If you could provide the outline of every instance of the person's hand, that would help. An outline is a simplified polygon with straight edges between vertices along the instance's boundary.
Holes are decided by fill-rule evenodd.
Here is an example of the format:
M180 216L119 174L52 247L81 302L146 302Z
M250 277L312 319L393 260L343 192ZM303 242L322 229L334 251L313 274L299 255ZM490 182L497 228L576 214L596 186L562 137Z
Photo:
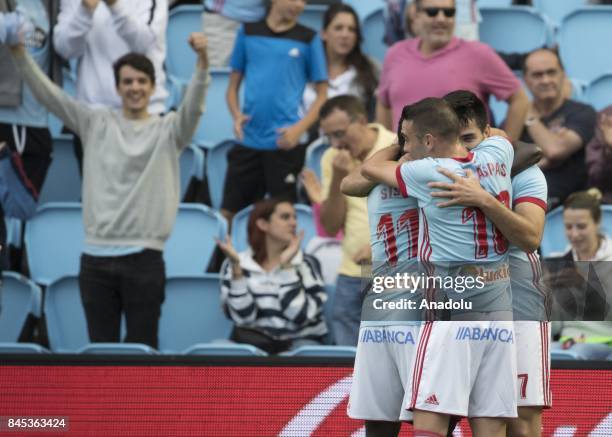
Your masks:
M188 42L191 47L198 56L198 67L203 70L207 69L209 64L208 59L207 47L208 43L207 37L203 33L199 32L193 32L189 35Z
M233 246L229 235L226 235L225 241L222 241L216 238L215 240L218 246L224 254L229 260L233 265L239 265L240 260L238 253Z
M372 253L371 249L371 245L368 243L357 250L356 253L352 256L352 260L359 265L366 265L371 264Z
M602 138L608 147L612 147L612 115L601 114L598 126L602 134Z
M97 7L100 2L100 0L82 0L82 5L87 9L93 14L93 13Z
M438 207L447 207L455 205L460 205L477 207L481 207L484 202L484 197L488 194L481 186L478 178L468 169L465 177L458 176L447 169L439 167L437 171L442 174L451 179L454 183L436 182L427 183L429 187L446 191L431 192L431 196L438 198L449 198L450 200L437 204Z
M302 134L301 130L295 125L291 126L277 129L277 133L279 136L277 140L277 144L280 150L289 150L293 149L297 145Z
M339 150L334 157L332 161L332 169L338 176L342 178L349 174L351 170L355 167L355 163L350 153L346 150Z
M312 170L305 168L301 173L302 182L307 194L311 204L320 204L322 201L321 185L316 175Z
M250 116L245 114L239 113L234 119L233 127L233 131L235 136L239 141L243 140L243 125L251 118Z
M280 256L280 261L281 267L288 265L300 249L302 241L304 237L304 231L302 230L296 235L294 235L290 243L283 251Z

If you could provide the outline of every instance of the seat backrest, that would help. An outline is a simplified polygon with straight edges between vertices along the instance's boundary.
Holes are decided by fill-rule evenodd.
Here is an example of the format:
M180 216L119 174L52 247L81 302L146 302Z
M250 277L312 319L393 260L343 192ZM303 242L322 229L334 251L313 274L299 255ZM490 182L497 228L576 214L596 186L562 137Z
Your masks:
M608 106L612 105L612 71L599 77L587 85L583 99L586 102L593 106L597 111L601 111Z
M166 244L164 252L164 257L166 265L166 276L195 275L205 272L215 249L215 238L223 239L227 233L227 222L219 213L204 205L183 203L179 205L179 209L174 227Z
M482 19L479 28L480 40L498 51L511 53L515 52L524 53L547 45L550 37L550 27L545 18L534 9L529 7L515 7L508 8L480 8Z
M71 276L59 279L48 286L45 293L44 309L50 348L56 352L75 352L89 344L89 340L85 313L82 304L77 276Z
M362 21L362 29L363 41L362 46L364 53L372 58L382 65L387 49L387 47L383 40L385 32L385 25L383 13L383 9L381 8L370 12Z
M217 210L221 208L223 197L223 193L227 168L227 153L234 147L235 143L233 140L227 140L215 145L214 147L208 150L206 164L206 174L211 202L212 207Z
M0 297L0 342L16 342L18 339L29 313L39 317L41 313L42 294L40 288L27 278L17 273L11 272L2 272L2 278L3 282L1 286Z
M310 346L302 346L290 351L280 354L283 355L289 356L334 357L350 357L354 358L356 354L356 348L351 346L315 345Z
M213 342L215 343L207 343L197 344L189 348L182 353L186 355L222 356L267 356L268 354L260 349L252 345L232 343L231 342L223 343Z
M0 354L45 354L50 352L49 350L35 343L27 343L5 342L0 342Z
M204 152L198 147L194 145L190 145L185 148L181 154L179 163L180 169L180 191L181 199L183 199L190 181L193 177L203 181L205 160Z
M40 193L39 202L41 204L49 202L78 202L81 197L81 178L78 166L78 162L75 156L73 146L73 135L63 135L53 139L53 148L52 161L47 173Z
M222 310L220 300L220 280L218 274L205 274L191 277L177 278L168 278L166 285L166 294L162 309L159 326L159 350L165 352L180 352L198 343L205 343L217 339L228 339L232 326L232 322L226 318Z
M196 55L187 43L189 35L193 32L202 32L202 19L203 5L181 5L170 10L166 35L168 49L166 59L166 67L169 74L178 78L187 83L191 77L194 70L196 59Z
M590 82L603 73L612 72L612 56L610 56L609 44L604 42L612 40L612 8L604 6L592 6L587 8L576 10L565 17L562 22L558 32L557 39L561 58L568 76Z
M315 173L320 183L321 181L321 161L322 157L325 152L329 147L329 145L326 137L321 137L309 144L306 151L305 162L305 167L309 168Z
M253 208L253 204L236 213L232 220L231 236L233 247L239 252L248 249L248 222L250 213ZM297 231L304 230L304 238L301 246L304 251L309 241L316 236L316 229L311 208L308 206L300 204L295 204L297 219Z
M494 7L510 7L512 4L512 0L478 0L477 3L478 7L487 7L485 8Z
M342 259L342 244L339 240L332 238L317 237L312 239L309 243L305 251L316 258L321 266L322 274L324 280L326 284L335 284Z
M558 26L562 21L564 17L575 10L588 5L588 0L534 0L533 3L534 7L542 14L550 18L553 23Z
M323 16L327 8L327 5L307 4L303 11L300 15L298 19L299 23L317 32L321 31L323 24Z
M78 354L101 355L157 355L158 353L155 349L147 345L138 343L91 343L78 350Z
M36 214L26 223L25 242L27 249L27 258L30 271L30 277L38 284L47 285L63 276L77 275L79 270L80 256L82 252L84 239L84 232L82 220L82 211L80 203L65 203L48 203L40 206Z
M22 221L16 218L12 217L8 217L5 215L4 217L7 234L6 239L6 244L11 245L18 248L21 248L22 240L22 229L23 225Z

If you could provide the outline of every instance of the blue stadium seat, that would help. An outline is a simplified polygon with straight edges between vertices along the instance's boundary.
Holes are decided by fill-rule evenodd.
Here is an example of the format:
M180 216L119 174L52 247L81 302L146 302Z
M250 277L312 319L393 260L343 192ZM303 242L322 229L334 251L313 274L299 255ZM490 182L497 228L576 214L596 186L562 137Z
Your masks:
M533 3L534 7L542 14L546 16L557 26L562 22L563 18L573 11L588 5L588 0L534 0Z
M299 23L317 32L321 31L323 24L323 15L327 9L327 5L307 4L303 12L299 17Z
M308 356L313 357L347 357L354 358L356 353L356 347L348 346L318 345L314 345L310 346L302 346L296 349L281 353L280 355L287 356L300 356L304 357Z
M89 344L89 340L85 315L80 295L80 291L77 277L71 276L59 279L48 286L45 293L44 310L50 348L56 352L75 352Z
M382 8L370 12L370 13L362 19L362 29L363 41L362 46L364 53L375 60L382 65L387 49L387 47L383 40L385 32L385 26L383 12Z
M252 345L227 342L228 343L221 343L215 342L213 343L203 343L194 345L183 351L184 355L222 356L267 356L268 354L260 349Z
M216 246L215 238L223 239L227 233L227 224L225 219L216 211L204 205L180 203L176 221L174 227L166 244L164 252L164 257L166 265L166 277L186 275L205 273Z
M228 339L232 326L232 322L226 318L222 310L220 300L220 280L218 274L204 274L198 276L179 278L168 278L166 285L166 294L162 309L159 327L159 350L165 353L178 353L198 343L205 343L218 339Z
M551 353L551 360L581 360L584 358L570 350L552 350Z
M327 295L327 299L324 305L323 312L327 327L328 328L327 341L330 345L334 343L334 334L332 321L333 319L333 311L335 299L335 295L336 287L335 283L333 284L325 284L325 290Z
M541 15L533 8L516 6L511 8L479 8L482 16L482 21L479 26L480 40L492 47L497 51L506 52L528 52L534 49L547 45L550 38L550 26L545 17Z
M78 354L101 355L157 355L160 353L153 348L147 345L138 343L89 343L78 350Z
M597 111L601 111L608 106L612 105L612 73L607 73L597 78L587 85L584 95L583 100L593 106Z
M63 135L53 138L53 145L52 160L40 193L39 202L41 204L49 202L78 202L81 197L81 178L78 166L78 162L74 153L72 135Z
M180 157L180 191L181 199L183 198L188 187L190 180L194 177L201 181L204 179L205 163L205 156L203 151L198 147L194 145L190 145L184 149Z
M320 262L323 278L326 284L335 284L342 259L342 242L334 238L324 237L318 237L312 239L307 246L305 251L316 258Z
M7 233L6 242L7 245L11 245L17 248L21 248L22 242L22 232L23 224L21 220L11 217L4 216Z
M227 168L227 153L234 147L235 143L232 139L219 143L207 151L206 172L211 202L212 207L217 210L221 208L223 197L223 193Z
M562 22L558 32L557 39L561 58L568 76L586 81L592 81L603 73L612 72L612 58L610 54L609 45L604 41L612 41L612 8L604 6L593 6L591 7L577 10L567 15Z
M546 219L543 237L540 249L543 257L549 257L553 253L563 253L568 249L569 243L565 236L565 229L563 221L563 207L558 207L551 211L546 215ZM601 222L602 232L612 237L612 205L602 205L602 224Z
M166 59L166 67L168 74L177 78L184 82L188 82L193 74L196 60L195 54L187 42L189 35L193 32L202 32L202 21L201 17L203 10L203 5L181 5L170 10L166 36L168 49Z
M356 11L362 23L364 19L375 11L384 8L386 4L385 0L366 0L368 1L360 0L346 0L342 2L348 4Z
M17 273L8 271L2 273L3 284L1 284L2 290L0 290L0 342L12 342L17 341L27 318L29 313L37 317L41 317L42 294L40 288L27 278Z
M220 142L229 139L234 138L233 129L233 119L227 106L225 97L231 71L229 68L218 68L209 70L212 78L207 92L205 104L205 111L202 116L197 130L194 136L194 142L203 147L207 148L211 148ZM239 92L239 100L243 102L244 86L241 86Z
M48 203L40 206L36 214L26 223L25 240L27 251L27 258L32 280L38 284L47 285L63 276L77 275L79 270L80 256L82 252L84 240L84 233L82 221L81 203L60 202L62 203Z
M4 342L0 342L0 355L5 354L46 354L51 352L49 350L35 343L26 343Z
M512 4L512 0L477 0L477 4L479 8L486 7L484 8L499 7L510 7Z
M320 182L321 180L321 159L324 153L329 147L326 137L321 137L309 144L306 151L305 160L305 167L310 168L316 175Z
M246 250L248 247L248 242L247 231L249 216L253 206L251 205L240 211L233 217L231 231L231 237L234 248L239 252ZM308 206L300 204L295 204L297 219L297 231L304 230L305 234L302 243L302 249L305 249L307 244L316 234L316 230L311 208Z

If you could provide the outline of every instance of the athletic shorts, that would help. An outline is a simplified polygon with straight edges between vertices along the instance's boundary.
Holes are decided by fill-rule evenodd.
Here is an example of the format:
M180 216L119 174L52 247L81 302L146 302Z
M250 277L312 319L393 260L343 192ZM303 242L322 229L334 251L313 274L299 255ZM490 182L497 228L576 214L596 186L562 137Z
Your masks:
M407 421L412 421L412 413L402 408L402 404L405 390L410 382L410 367L416 347L419 325L369 326L361 325L360 329L348 410L349 417L356 419L396 422L400 420Z
M423 410L443 414L467 417L517 417L516 382L516 350L514 340L513 321L436 321L428 322L421 327L415 358L412 367L412 385L406 392L404 407L413 410Z
M550 385L550 343L551 337L550 322L528 321L515 321L515 336L517 356L517 398L518 406L539 406L550 408L552 404Z

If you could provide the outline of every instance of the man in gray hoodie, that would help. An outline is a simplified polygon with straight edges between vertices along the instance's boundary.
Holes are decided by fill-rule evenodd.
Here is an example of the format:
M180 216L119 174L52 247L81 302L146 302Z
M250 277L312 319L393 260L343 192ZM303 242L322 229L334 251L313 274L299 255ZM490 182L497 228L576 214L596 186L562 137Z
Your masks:
M84 151L82 201L86 240L79 275L79 283L91 342L119 342L121 313L125 311L127 328L126 342L140 342L157 348L160 310L164 299L165 269L162 252L175 220L179 201L179 155L189 143L195 131L202 113L205 94L209 82L206 38L200 33L191 33L189 43L198 56L196 69L178 111L162 116L148 112L149 100L155 89L155 70L150 60L143 55L130 53L119 58L113 66L117 91L122 100L122 109L91 108L74 100L51 82L20 44L11 47L13 58L20 73L38 101L52 112L82 138Z

